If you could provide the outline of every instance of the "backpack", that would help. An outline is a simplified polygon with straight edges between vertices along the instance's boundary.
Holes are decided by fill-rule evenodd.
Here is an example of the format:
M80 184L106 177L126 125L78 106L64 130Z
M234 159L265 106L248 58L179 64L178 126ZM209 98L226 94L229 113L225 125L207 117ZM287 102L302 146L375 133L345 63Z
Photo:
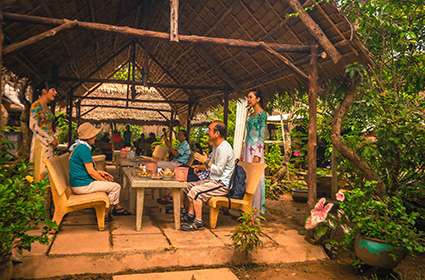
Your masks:
M230 180L229 191L227 195L228 200L229 204L228 208L230 209L231 207L231 203L230 198L237 199L241 199L244 197L246 189L246 173L244 169L240 166L238 164L239 160L236 160L234 170Z

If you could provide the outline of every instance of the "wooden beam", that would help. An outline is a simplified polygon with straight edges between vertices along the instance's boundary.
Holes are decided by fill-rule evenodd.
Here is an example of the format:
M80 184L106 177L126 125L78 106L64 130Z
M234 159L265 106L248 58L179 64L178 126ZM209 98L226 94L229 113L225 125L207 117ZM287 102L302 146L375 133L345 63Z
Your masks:
M264 47L267 52L268 50L268 52L276 57L284 63L293 71L301 76L305 79L308 80L308 76L300 69L294 64L286 57L280 53L279 53L265 45Z
M292 52L307 53L309 50L309 46L266 42L257 42L238 39L234 39L215 37L210 37L195 35L179 35L179 41L185 43L214 45L238 48L258 49L261 50L263 44L265 44L279 52ZM144 38L152 38L162 40L169 40L169 33L141 29L124 26L88 22L80 21L76 21L76 25L81 28L121 34ZM53 25L60 25L66 22L66 19L62 19L25 15L14 13L4 13L5 19L12 21L28 22L29 23Z
M304 24L310 33L330 56L335 65L342 57L339 52L319 26L304 9L298 0L287 0L289 5L298 15L300 19Z
M171 0L169 1L170 5L170 41L173 41L178 42L179 40L178 28L179 14L179 0Z
M90 79L89 78L85 79L84 78L68 77L59 76L58 79L59 81L70 82L93 83L100 83L117 84L134 85L143 86L143 82L139 81L126 80L112 79L98 79L94 78ZM225 86L220 86L198 85L186 85L178 84L156 83L150 83L150 82L146 84L148 87L163 88L176 89L199 90L225 90L229 88Z
M175 100L177 101L171 100L162 100L144 99L135 99L133 100L129 100L129 102L136 103L150 103L165 104L191 104L187 101L181 100ZM105 97L104 97L82 96L79 100L95 100L114 101L127 101L127 98Z
M226 129L226 133L225 138L227 138L228 130L228 122L229 104L229 93L227 90L224 94L224 99L223 112L224 118L223 116L223 121Z
M142 107L134 107L130 106L126 107L121 106L107 105L102 104L98 105L90 105L82 104L81 107L83 108L90 107L103 108L122 109L129 109L145 111L164 112L169 113L173 110L159 109Z
M338 191L338 187L337 160L337 152L335 147L333 146L332 146L331 165L332 176L331 181L331 198L335 200L336 198L336 194Z
M81 122L81 102L77 102L76 105L76 114L77 126L79 126Z
M31 45L47 38L55 36L59 32L73 27L77 25L75 21L66 21L65 23L49 30L33 36L27 39L17 43L14 43L5 47L3 50L3 54L6 55L11 53L23 47Z
M187 140L190 141L190 135L191 127L192 111L192 102L189 102L188 107L188 112L186 122L186 126Z
M68 116L68 147L70 147L72 143L72 115L73 103L72 105L73 97L73 93L72 90L68 96Z
M121 54L122 50L123 51L129 46L130 42L124 44L119 50L115 52L107 58L91 72L90 73L88 76L89 77L93 76L96 73L111 61L115 57ZM79 87L81 84L82 86L82 82L79 81L79 82L72 86L71 91L73 91Z
M315 205L317 197L317 183L316 178L317 156L317 97L319 89L318 78L318 68L317 64L318 54L318 45L313 45L311 49L311 53L309 81L308 99L309 109L308 139L308 170L307 175L308 197L308 205L309 209L313 209Z
M3 71L3 43L4 39L3 30L3 2L0 2L0 127L2 130L4 124L7 122L3 121L3 107L2 103L4 91L3 93L3 81L2 77Z
M95 106L91 108L83 113L82 113L80 117L82 117L87 114L96 109L97 108L99 107L97 106ZM81 105L80 108L81 110Z

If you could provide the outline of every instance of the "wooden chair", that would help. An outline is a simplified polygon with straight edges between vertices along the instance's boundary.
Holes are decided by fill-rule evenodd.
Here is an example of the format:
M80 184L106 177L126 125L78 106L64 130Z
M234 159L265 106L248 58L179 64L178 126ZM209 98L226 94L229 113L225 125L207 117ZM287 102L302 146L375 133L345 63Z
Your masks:
M102 154L98 155L94 155L92 156L94 164L96 168L96 170L103 171L107 170L106 169L106 155Z
M98 226L98 228L101 232L105 227L104 222L106 210L110 205L108 195L104 192L98 192L87 194L77 195L73 194L69 184L69 153L55 157L49 160L46 160L46 164L49 175L51 189L55 210L53 217L53 219L59 226L65 214L75 211L88 208L95 208Z
M239 209L244 212L248 212L252 210L252 206L253 198L256 192L262 176L264 176L264 170L266 165L262 163L253 163L239 162L239 165L245 170L247 178L246 179L246 191L243 199L230 199L232 209ZM220 207L229 207L229 201L227 197L219 196L217 197L212 197L208 202L210 209L210 228L216 228L219 211Z

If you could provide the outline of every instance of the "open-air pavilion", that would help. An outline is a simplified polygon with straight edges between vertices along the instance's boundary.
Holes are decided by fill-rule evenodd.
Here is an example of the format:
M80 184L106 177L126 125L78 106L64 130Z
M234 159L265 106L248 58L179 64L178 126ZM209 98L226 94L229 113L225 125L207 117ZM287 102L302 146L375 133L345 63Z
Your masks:
M151 102L168 105L166 118L170 123L177 119L190 131L191 120L197 112L204 112L217 105L223 105L225 124L227 121L229 100L240 97L251 89L260 89L268 95L278 92L307 89L309 101L308 160L309 206L315 202L316 168L316 101L319 94L326 94L321 87L322 83L344 77L346 65L356 62L367 64L369 60L368 53L356 35L354 26L339 11L334 3L326 1L320 4L309 0L290 0L238 1L216 0L200 1L188 0L152 1L45 1L5 0L0 6L0 28L1 64L20 76L29 77L32 87L40 87L46 82L56 87L59 93L58 102L66 106L70 123L75 110L77 120L84 119L84 102L97 101L96 106L111 109L121 107L131 109L139 103L141 114ZM114 97L96 97L93 93L104 84L129 85L125 99ZM141 99L138 95L137 86L154 87L161 97L157 99ZM125 64L131 71L126 80L118 80L113 77Z

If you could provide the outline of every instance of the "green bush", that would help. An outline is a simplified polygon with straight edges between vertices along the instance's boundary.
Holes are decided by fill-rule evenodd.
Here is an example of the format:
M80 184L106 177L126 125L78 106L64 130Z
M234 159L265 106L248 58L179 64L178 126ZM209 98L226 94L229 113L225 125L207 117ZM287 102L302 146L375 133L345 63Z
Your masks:
M359 188L355 188L345 194L345 200L339 204L350 224L346 225L352 229L344 236L343 244L347 248L352 250L355 237L359 234L371 238L375 238L383 240L396 247L405 249L410 253L425 252L423 233L418 232L414 226L418 214L414 212L408 213L405 208L401 199L397 196L390 196L380 197L376 195L376 183L368 181L365 185Z
M8 256L12 249L14 242L18 241L18 247L30 250L32 242L38 241L44 243L48 242L47 232L52 228L55 228L55 224L48 219L45 207L45 199L46 187L48 184L47 180L35 182L30 174L30 167L28 163L14 159L16 161L11 161L10 155L2 149L0 153L0 161L1 165L0 172L0 204L2 208L0 212L0 256L3 258ZM41 224L45 224L40 235L29 235L27 232ZM7 144L0 134L0 143L2 147Z
M267 164L267 170L269 174L272 174L276 172L281 166L283 159L280 147L278 144L274 144L269 147L269 148L266 154L265 155L265 161Z
M56 114L56 134L58 138L59 143L67 143L68 141L68 130L69 132L68 125L68 121L65 113L64 112L60 112ZM73 121L72 124L72 141L73 143L76 139L77 131L77 123Z
M257 215L256 211L251 211L253 212L243 213L238 219L240 223L232 235L231 238L236 249L237 250L246 254L247 255L252 252L256 248L262 245L260 238L262 234L261 223L264 219L261 215Z

